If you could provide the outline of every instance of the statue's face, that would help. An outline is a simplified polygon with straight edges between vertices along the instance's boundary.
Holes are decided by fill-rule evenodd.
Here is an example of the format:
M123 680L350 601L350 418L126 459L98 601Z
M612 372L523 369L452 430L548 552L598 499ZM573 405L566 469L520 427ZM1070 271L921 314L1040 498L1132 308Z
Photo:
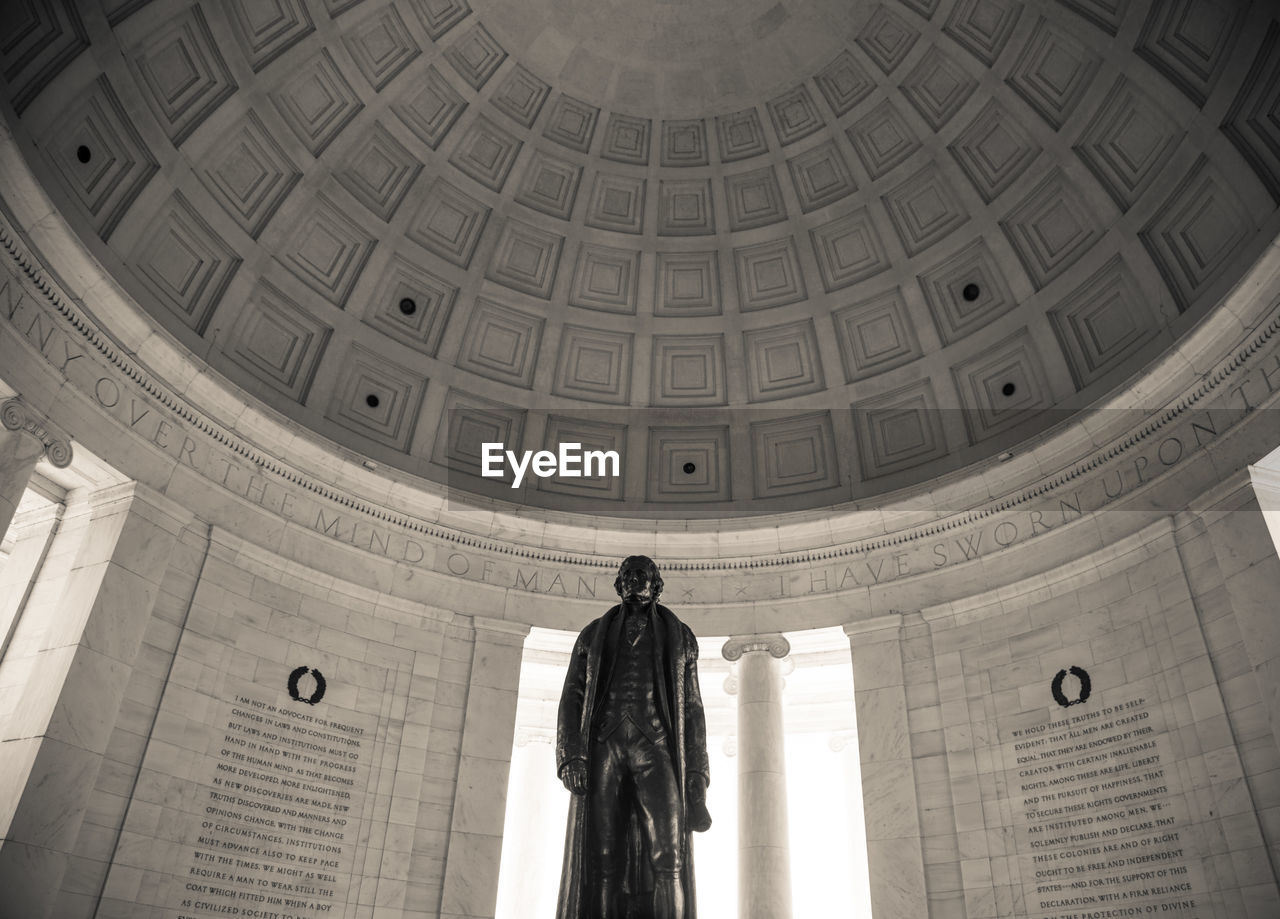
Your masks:
M620 570L620 592L623 600L649 600L652 596L652 584L651 573L647 564L633 562L627 562Z

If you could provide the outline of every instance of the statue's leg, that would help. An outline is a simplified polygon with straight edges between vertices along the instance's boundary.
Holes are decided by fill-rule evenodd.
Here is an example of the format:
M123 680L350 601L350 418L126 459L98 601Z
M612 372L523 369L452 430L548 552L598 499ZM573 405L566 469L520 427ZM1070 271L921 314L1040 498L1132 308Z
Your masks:
M586 857L587 883L587 902L592 902L597 911L591 919L623 919L626 911L621 901L622 876L625 865L627 810L621 806L619 795L625 768L625 759L615 736L594 744L588 791L589 821L594 848Z
M643 739L633 760L637 801L645 835L650 842L650 856L655 885L653 897L653 919L684 919L684 900L681 879L681 798L676 780L675 771L665 740L655 744Z

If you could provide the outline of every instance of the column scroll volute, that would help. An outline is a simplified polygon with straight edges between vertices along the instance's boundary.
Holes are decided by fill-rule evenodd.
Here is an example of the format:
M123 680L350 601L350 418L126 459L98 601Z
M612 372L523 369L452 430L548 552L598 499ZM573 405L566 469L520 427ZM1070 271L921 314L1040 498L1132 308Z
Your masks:
M19 398L11 398L0 404L0 421L6 430L30 434L43 445L45 458L56 468L65 468L70 465L73 457L73 451L70 438L55 429L48 420L38 414Z
M722 654L724 658L732 662L740 660L743 655L750 651L768 651L772 657L780 659L785 658L790 652L790 643L784 636L777 633L740 636L731 636L725 643L722 649Z

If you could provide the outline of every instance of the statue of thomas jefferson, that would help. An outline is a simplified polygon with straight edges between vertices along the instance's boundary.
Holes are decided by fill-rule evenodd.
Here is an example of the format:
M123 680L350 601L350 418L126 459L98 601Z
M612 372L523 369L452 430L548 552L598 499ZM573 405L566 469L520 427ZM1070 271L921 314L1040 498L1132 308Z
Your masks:
M645 556L631 556L623 562L614 585L622 601L583 629L574 647L559 707L556 753L559 776L571 795L557 919L696 919L691 833L706 831L712 822L704 803L709 776L705 721L697 674L698 647L692 631L657 601L664 585L655 564Z

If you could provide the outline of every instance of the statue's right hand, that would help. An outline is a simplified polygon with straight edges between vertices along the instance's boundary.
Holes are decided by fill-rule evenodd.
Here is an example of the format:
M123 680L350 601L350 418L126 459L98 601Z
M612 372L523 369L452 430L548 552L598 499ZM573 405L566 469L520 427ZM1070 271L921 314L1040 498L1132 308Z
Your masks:
M565 765L561 777L564 785L572 794L583 795L587 794L587 766L582 760L575 760Z

